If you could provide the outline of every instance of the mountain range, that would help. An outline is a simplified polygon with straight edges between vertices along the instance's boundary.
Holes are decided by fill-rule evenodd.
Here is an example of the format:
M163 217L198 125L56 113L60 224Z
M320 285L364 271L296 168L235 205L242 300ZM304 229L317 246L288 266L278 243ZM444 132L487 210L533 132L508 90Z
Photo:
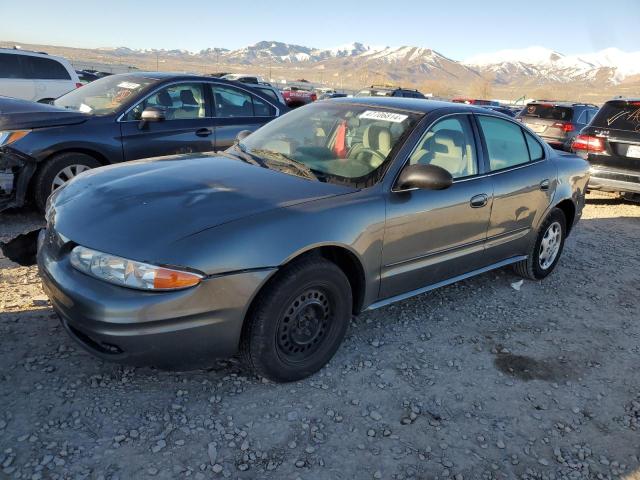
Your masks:
M196 52L181 50L137 50L124 47L103 50L124 56L161 55L171 57L181 57L204 58L224 64L255 66L263 66L268 63L279 65L312 65L317 68L336 66L356 68L383 69L388 66L406 69L402 74L423 74L432 79L472 79L476 77L487 77L498 84L508 84L525 80L541 83L570 82L607 82L614 85L640 74L640 52L627 52L614 48L578 55L566 55L553 50L541 47L508 50L476 55L463 61L456 61L432 49L410 46L392 47L372 46L357 42L328 49L321 49L274 41L263 41L240 49L209 48Z
M275 82L302 78L346 90L354 90L376 83L391 83L443 96L468 95L479 97L508 99L525 98L569 98L581 101L599 102L614 95L637 95L640 90L640 52L627 52L614 48L578 55L566 55L561 52L538 46L480 54L463 60L457 60L433 49L415 46L396 47L368 45L358 42L325 49L273 41L262 41L239 49L213 47L194 52L182 49L135 49L127 47L79 48L45 45L22 45L24 49L41 50L67 57L78 68L93 68L117 73L132 69L181 71L207 74L217 72L242 72L260 75ZM0 46L13 46L16 42L0 41Z

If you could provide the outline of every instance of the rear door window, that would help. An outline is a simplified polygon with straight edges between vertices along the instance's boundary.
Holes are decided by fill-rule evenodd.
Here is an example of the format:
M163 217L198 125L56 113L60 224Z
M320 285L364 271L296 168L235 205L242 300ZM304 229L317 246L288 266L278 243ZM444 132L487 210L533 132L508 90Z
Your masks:
M21 62L20 61L20 55L14 54L6 54L0 53L0 78L13 78L15 79L26 78L25 72L23 71Z
M523 131L519 125L499 118L486 116L477 116L485 140L489 158L491 171L502 170L530 162L529 150L523 134Z
M640 101L615 100L606 102L596 115L592 122L592 126L601 127L601 128L640 132Z
M528 104L524 111L523 115L529 117L533 117L550 120L565 121L571 121L573 116L573 109L569 107L558 106L550 104Z
M219 118L250 117L256 116L261 117L275 116L275 109L265 101L245 91L228 86L216 85L211 85L212 94L215 108L215 116Z
M22 61L25 63L29 78L35 79L54 80L70 80L71 78L68 71L62 64L55 60L47 58L31 56L23 56Z

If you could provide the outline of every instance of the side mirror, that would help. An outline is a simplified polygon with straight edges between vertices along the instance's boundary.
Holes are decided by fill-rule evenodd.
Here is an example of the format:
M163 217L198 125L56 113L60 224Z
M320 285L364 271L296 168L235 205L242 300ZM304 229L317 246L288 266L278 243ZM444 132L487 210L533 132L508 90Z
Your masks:
M234 143L237 144L241 142L241 141L252 133L254 133L250 130L243 130L239 132L238 132L236 136L235 141Z
M141 121L146 122L155 122L164 121L166 118L164 110L156 107L148 107L144 109L141 115Z
M396 185L396 189L400 190L404 190L416 188L418 189L441 190L445 189L451 186L453 182L453 177L446 169L433 165L414 164L416 165L409 165L404 167L399 176Z

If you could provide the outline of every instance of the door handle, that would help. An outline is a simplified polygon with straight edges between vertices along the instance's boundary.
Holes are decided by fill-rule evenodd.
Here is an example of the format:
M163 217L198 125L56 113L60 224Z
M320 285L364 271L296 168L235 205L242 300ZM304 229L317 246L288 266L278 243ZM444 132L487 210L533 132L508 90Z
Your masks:
M483 207L487 204L488 200L488 196L485 194L480 194L473 196L470 201L470 204L472 208L479 208Z
M549 188L550 184L549 179L545 179L541 181L539 185L540 190L547 191L545 190L549 190Z
M197 136L204 137L211 135L213 131L209 128L201 128L197 130L196 131L195 133Z

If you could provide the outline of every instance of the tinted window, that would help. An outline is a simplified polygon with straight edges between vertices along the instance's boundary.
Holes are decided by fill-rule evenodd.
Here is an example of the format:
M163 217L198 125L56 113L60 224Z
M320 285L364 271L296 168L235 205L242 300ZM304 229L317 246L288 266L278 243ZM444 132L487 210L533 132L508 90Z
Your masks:
M24 62L26 71L29 73L29 78L38 79L66 80L70 80L71 78L65 67L57 61L52 59L32 56L23 56L22 61Z
M281 102L280 101L278 97L274 91L268 88L256 87L254 87L259 89L262 94L277 102Z
M189 84L186 83L168 86L149 96L130 111L127 116L127 120L139 120L144 109L148 107L154 107L164 110L166 120L178 120L204 118L206 113L205 110L205 104L201 84Z
M26 78L26 75L23 73L20 62L20 56L13 54L4 54L0 53L0 78Z
M473 133L467 116L461 115L447 118L438 122L426 132L423 138L419 141L417 150L413 153L410 159L410 164L429 164L441 167L449 171L454 178L464 177L477 174L477 166Z
M519 126L513 123L499 118L483 116L477 116L486 142L490 163L490 169L493 171L511 167L529 162L529 153L522 130Z
M524 133L529 150L530 158L533 161L539 160L544 158L544 152L543 148L540 143L530 133L525 131Z
M555 106L551 104L528 104L523 111L522 115L525 116L554 120L571 121L573 114L573 109L570 107Z
M271 116L275 115L274 108L262 100L244 91L232 87L216 85L211 85L215 108L215 116L221 118L245 117L260 116Z
M614 129L640 132L640 101L615 100L606 102L596 115L592 122L592 126Z

